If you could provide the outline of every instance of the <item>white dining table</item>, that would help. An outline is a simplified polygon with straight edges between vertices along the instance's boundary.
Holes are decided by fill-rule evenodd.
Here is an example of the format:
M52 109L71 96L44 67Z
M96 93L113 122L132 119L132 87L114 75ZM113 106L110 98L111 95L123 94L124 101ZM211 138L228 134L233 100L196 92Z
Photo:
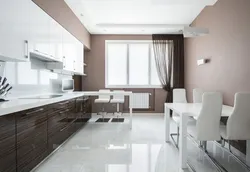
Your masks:
M200 103L165 103L164 112L165 132L165 140L166 142L170 142L170 121L171 119L170 114L170 110L172 110L177 113L180 117L180 126L179 124L180 129L179 152L179 167L183 169L187 168L187 130L188 118L191 117L198 117L200 113L202 104ZM233 107L225 105L224 104L222 108L222 112L221 116L224 117L228 117L232 114L233 110ZM249 166L250 163L250 141L247 141L246 161Z

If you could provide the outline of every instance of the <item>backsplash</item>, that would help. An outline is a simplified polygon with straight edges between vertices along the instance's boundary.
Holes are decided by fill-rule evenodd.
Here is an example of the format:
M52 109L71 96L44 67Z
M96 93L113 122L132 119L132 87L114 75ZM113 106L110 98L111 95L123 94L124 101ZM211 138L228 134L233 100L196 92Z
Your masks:
M13 88L8 95L8 97L13 97L26 95L33 94L41 94L46 93L54 91L52 90L51 79L68 78L72 78L72 76L68 76L55 73L49 70L46 70L43 63L40 61L36 61L32 60L31 62L8 62L6 63L3 76L7 78L8 79L8 83L13 86Z

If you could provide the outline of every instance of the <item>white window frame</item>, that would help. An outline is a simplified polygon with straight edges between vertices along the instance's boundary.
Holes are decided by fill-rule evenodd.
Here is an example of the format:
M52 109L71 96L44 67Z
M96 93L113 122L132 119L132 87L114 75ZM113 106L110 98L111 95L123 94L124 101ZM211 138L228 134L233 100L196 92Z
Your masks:
M129 59L129 48L128 44L139 43L141 43L152 44L152 40L105 40L105 88L162 88L162 86L160 85L108 85L108 59L107 48L109 43L116 43L127 44L128 51L127 52L127 62ZM148 65L149 71L148 75L149 79L149 84L151 81L151 45L149 48L149 57L148 55L149 61L149 67ZM129 82L129 70L127 70L127 83ZM127 63L127 69L129 68L129 63Z

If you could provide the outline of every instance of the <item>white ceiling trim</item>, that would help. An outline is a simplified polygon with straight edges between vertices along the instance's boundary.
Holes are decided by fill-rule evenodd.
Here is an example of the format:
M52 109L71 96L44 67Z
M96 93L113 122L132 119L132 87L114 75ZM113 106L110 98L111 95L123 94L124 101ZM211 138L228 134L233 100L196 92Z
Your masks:
M65 1L88 30L92 34L140 34L169 33L167 34L176 33L180 33L180 30L184 31L184 28L190 25L193 21L200 13L206 6L213 5L218 1L216 0L65 0Z

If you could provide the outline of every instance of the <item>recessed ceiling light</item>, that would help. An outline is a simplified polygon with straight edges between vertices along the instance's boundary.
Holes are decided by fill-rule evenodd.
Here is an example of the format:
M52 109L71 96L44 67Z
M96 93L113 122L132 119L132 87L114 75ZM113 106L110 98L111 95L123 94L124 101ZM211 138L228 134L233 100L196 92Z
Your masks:
M146 30L143 29L140 31L144 32Z
M84 16L81 12L80 16L83 17Z
M102 31L107 32L107 30L105 29Z

